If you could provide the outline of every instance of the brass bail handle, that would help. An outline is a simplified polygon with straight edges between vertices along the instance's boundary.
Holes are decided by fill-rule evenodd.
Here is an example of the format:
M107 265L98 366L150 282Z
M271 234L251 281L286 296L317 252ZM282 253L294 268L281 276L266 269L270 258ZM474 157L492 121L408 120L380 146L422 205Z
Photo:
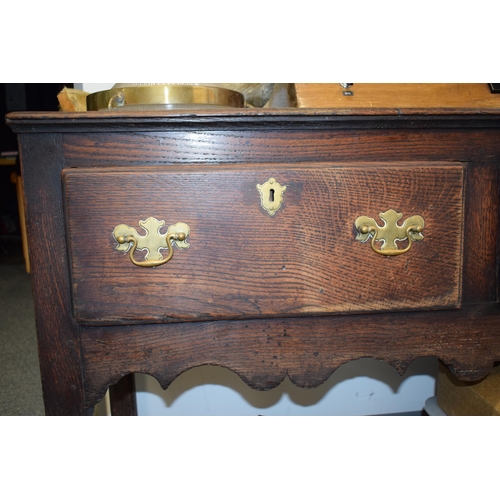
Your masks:
M362 234L368 234L373 232L373 236L371 239L371 248L377 253L381 255L392 256L400 255L409 251L411 247L412 243L412 232L419 232L423 229L418 226L414 225L416 226L411 226L406 229L406 237L408 240L408 244L405 248L399 249L400 248L394 249L392 248L383 250L379 249L375 246L375 241L380 240L378 236L378 227L370 226L363 226L359 229Z
M137 239L131 235L123 236L119 236L117 239L118 243L128 243L132 242L132 247L130 248L129 255L131 262L136 265L142 267L155 267L167 263L173 256L173 246L171 240L185 241L186 235L183 233L176 233L174 234L167 234L166 239L167 247L169 251L168 255L164 258L160 260L149 260L139 261L135 260L134 255L134 251L136 250L138 243Z
M164 264L168 262L172 259L174 252L174 243L179 249L184 248L189 248L190 244L186 241L190 233L190 229L188 225L182 222L176 224L169 227L166 234L160 234L160 228L165 225L165 221L159 221L152 216L144 221L139 221L139 225L146 230L146 235L141 235L132 227L122 224L115 227L113 235L118 244L116 249L123 252L129 252L130 261L135 265L141 267L156 267ZM142 250L146 250L146 255L143 260L136 260L134 253L137 249ZM167 248L168 254L164 257L159 250Z
M358 217L355 222L355 226L358 231L358 235L355 240L365 242L371 237L371 249L378 254L386 256L395 256L403 254L407 252L411 249L413 241L421 241L424 237L422 233L424 226L424 219L419 215L415 215L407 218L402 225L396 224L404 215L391 209L378 215L385 222L384 226L379 226L373 218L365 216ZM402 241L408 239L408 245L404 248L398 248L396 241ZM380 249L375 246L375 241L383 241L382 245Z

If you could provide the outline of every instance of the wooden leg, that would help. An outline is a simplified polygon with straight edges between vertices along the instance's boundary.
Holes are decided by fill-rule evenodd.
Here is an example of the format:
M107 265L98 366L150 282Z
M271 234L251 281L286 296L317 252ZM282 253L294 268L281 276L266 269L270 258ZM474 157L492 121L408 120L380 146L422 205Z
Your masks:
M22 160L21 168L24 192L24 204L29 247L29 258L31 270L33 297L43 395L46 414L66 416L77 415L93 415L93 408L86 405L85 397L80 328L73 316L71 286L68 275L69 264L67 257L64 211L64 200L61 181L61 173L64 166L61 134L27 134L20 150Z
M129 374L124 377L116 384L109 387L109 392L111 412L111 416L137 416L137 408L135 388L135 379L134 374Z

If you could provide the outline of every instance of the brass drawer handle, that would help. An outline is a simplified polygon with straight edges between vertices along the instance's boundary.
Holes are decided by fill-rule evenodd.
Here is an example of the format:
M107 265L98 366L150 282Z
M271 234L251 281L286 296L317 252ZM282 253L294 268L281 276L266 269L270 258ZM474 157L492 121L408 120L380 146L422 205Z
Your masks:
M424 237L422 233L424 226L424 221L421 216L415 215L407 218L402 225L396 224L404 215L391 209L378 215L385 223L383 227L379 226L373 218L362 216L358 217L355 222L355 226L358 231L356 240L366 242L371 236L371 247L376 253L387 256L394 256L409 252L413 241L421 241ZM401 249L397 246L396 241L400 241L408 239L408 245ZM380 249L375 246L375 241L384 241Z
M190 229L188 225L182 222L177 223L169 227L165 234L160 234L160 228L166 224L164 220L158 221L155 217L150 217L144 221L139 221L139 225L146 230L146 235L139 235L134 228L124 224L117 225L113 232L113 236L118 243L117 250L124 252L130 251L129 256L132 263L137 266L144 267L155 267L167 263L173 256L173 242L179 248L189 248L190 244L186 241L190 233ZM147 251L144 260L138 261L134 258L135 249ZM168 255L164 257L159 250L168 248Z

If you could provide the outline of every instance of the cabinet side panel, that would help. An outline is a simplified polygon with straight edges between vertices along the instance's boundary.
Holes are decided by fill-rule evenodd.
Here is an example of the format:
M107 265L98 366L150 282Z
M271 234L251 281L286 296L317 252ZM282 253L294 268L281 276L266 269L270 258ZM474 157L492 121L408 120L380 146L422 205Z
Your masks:
M84 408L83 399L83 388L78 327L72 320L64 223L61 182L60 176L63 165L63 159L61 149L61 136L57 134L27 134L20 137L20 152L25 198L26 220L28 236L35 312L44 401L47 415L84 415L92 411Z
M467 168L465 202L466 213L465 222L465 234L463 284L463 303L495 302L497 299L497 243L499 236L499 220L498 161L492 161L470 162Z

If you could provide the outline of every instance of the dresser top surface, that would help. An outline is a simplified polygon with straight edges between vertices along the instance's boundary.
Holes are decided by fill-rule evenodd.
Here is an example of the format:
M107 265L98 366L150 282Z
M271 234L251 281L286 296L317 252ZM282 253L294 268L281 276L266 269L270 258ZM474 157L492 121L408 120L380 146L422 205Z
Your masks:
M224 127L294 127L342 127L359 126L371 128L386 127L389 123L396 127L429 127L429 123L442 127L500 127L500 109L452 108L431 109L427 108L360 108L354 109L346 108L324 109L314 108L248 108L242 109L226 108L221 109L168 110L164 111L102 111L80 112L12 112L6 115L6 123L16 132L24 133L41 132L69 132L85 128L97 130L102 128L119 130L131 127L177 127L188 128L193 126Z

